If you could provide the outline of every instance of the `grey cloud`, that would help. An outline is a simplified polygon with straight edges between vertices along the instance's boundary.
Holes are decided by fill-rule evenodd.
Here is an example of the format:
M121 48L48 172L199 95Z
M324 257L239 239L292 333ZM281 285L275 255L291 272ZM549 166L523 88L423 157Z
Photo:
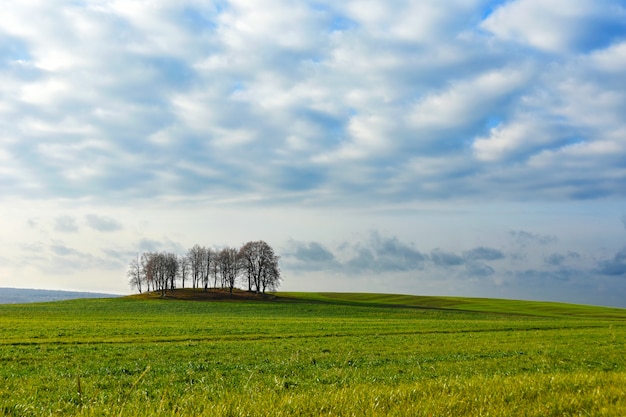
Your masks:
M327 249L319 243L315 242L302 243L298 242L293 242L291 246L295 246L295 250L292 256L299 260L309 262L333 262L335 259L334 255Z
M138 245L138 249L143 252L152 252L159 251L161 247L162 247L161 242L155 240L147 239L146 240L145 238L140 240Z
M615 254L612 259L606 260L599 262L598 267L598 272L604 275L619 276L626 275L626 249L623 249Z
M67 245L63 242L54 242L47 246L53 257L46 259L42 257L40 268L56 269L57 271L78 271L92 269L99 269L112 270L124 268L133 257L137 256L138 251L116 248L103 248L100 250L101 254L94 254L85 252ZM160 244L163 248L165 245Z
M545 258L545 263L549 264L550 265L557 266L561 265L564 261L566 257L564 255L556 253L552 253L554 254L551 254Z
M284 259L292 268L312 271L319 270L327 270L337 267L337 262L333 253L321 244L317 242L302 242L291 240L287 243L287 248L283 250L282 254Z
M54 254L61 256L78 255L80 254L80 252L63 244L56 243L51 245L50 248Z
M499 250L491 248L485 247L477 247L464 253L463 255L465 259L474 261L485 260L489 261L498 260L505 258L504 254Z
M396 237L386 237L382 236L377 232L371 232L368 240L354 246L358 253L358 257L350 261L355 270L361 269L361 265L360 261L365 261L366 268L377 272L386 271L399 271L418 270L423 268L423 264L429 257L416 249L410 244L402 242Z
M332 251L318 242L301 242L290 240L287 247L283 253L284 259L289 267L293 269L318 270L332 270L338 272L353 273L372 272L379 273L418 270L423 269L428 256L416 249L410 244L401 241L396 237L388 237L382 236L377 232L371 232L367 238L361 241L349 243L345 242Z
M560 282L570 281L572 275L576 275L576 272L565 268L562 268L554 271L550 270L544 270L530 269L516 272L515 274L516 278L525 283L530 284L540 284L545 281L562 281Z
M56 218L54 228L57 231L67 233L73 233L78 231L78 226L75 218L70 216L61 216Z
M140 253L137 251L127 250L116 248L102 248L101 251L105 256L107 260L108 259L114 262L119 262L120 264L124 264L137 256Z
M350 272L359 272L368 271L379 272L391 268L393 271L397 267L389 264L383 260L383 263L378 261L374 253L370 248L361 247L355 249L356 255L353 255L344 265L344 269Z
M557 236L537 234L525 231L510 231L509 233L511 237L513 237L516 242L522 246L526 246L530 244L536 244L545 245L557 242L558 240Z
M132 256L137 254L136 252L120 250L121 249L108 248L104 248L100 250L108 257L113 258L123 258L132 257Z
M112 218L91 214L87 214L85 218L89 226L94 229L103 232L108 232L117 231L122 229L122 224L118 221Z
M434 249L430 255L430 259L438 266L455 266L462 265L465 261L463 258L453 253L447 252L440 249Z
M466 267L466 272L469 276L480 277L486 277L491 276L495 274L495 270L490 266L486 264L472 261L473 262L467 262Z
M68 245L63 242L56 241L48 245L49 255L38 257L32 260L34 266L50 274L58 274L80 272L96 269L113 270L123 267L126 263L126 259L121 259L106 257L101 257L81 251Z
M623 225L626 230L626 214L624 214L621 219Z
M185 253L186 249L179 243L171 240L166 237L161 240L157 240L145 238L141 239L136 245L137 251L142 252L152 252L167 251L175 253Z
M563 264L568 260L579 260L582 258L580 254L572 251L569 251L564 254L558 253L553 253L549 255L544 258L544 262L549 265L555 266L559 266Z

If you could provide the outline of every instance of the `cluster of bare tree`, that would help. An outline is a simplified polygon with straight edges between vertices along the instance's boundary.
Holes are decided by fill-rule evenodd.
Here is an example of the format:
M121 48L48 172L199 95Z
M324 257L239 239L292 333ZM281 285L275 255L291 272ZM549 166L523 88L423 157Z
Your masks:
M129 278L129 284L140 292L147 291L160 291L163 296L170 290L174 290L179 282L182 288L191 281L191 288L202 288L206 291L209 287L216 288L228 288L232 292L238 282L247 287L248 291L260 292L264 293L268 290L272 291L278 288L282 280L278 263L279 258L274 252L270 245L263 241L250 241L238 249L227 247L218 250L197 245L188 250L186 254L178 256L172 253L162 252L146 252L131 260L127 274Z

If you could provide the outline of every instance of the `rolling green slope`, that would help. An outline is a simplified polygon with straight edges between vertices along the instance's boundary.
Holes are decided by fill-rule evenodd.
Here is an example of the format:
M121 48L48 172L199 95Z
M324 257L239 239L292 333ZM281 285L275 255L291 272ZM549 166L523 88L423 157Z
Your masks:
M205 290L185 288L168 293L166 299L177 300L208 301L257 301L266 302L270 301L310 303L324 303L349 306L436 309L440 310L522 315L542 317L570 317L610 319L626 319L626 309L598 306L573 304L553 302L482 298L433 296L423 296L396 294L365 293L319 292L279 292L268 294L257 294L236 289L232 295L227 290L215 289ZM151 300L163 298L157 293L145 293L126 297L137 300Z
M392 294L358 293L344 293L322 292L318 293L306 292L281 292L275 294L284 299L303 301L310 301L350 305L423 308L428 309L439 309L496 313L516 314L547 317L577 317L626 319L626 309L606 307L549 302L478 298L404 295Z

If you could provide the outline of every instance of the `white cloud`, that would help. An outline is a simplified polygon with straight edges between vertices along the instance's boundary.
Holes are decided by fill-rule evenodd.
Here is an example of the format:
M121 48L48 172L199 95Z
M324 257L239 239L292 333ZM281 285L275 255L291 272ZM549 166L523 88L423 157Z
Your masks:
M72 87L67 82L57 79L47 79L39 82L34 82L23 86L19 96L21 100L27 103L36 105L47 106L52 105L58 101L60 97L65 96Z
M468 126L484 117L496 107L505 98L529 79L528 71L508 69L490 71L480 75L475 78L458 82L445 91L426 96L411 109L410 118L410 123L418 128L448 129L458 126Z
M545 127L537 125L536 121L531 118L527 118L505 125L498 126L491 129L488 137L477 138L473 144L474 151L477 158L484 161L498 161L512 154L516 155L520 152L544 144L548 144L556 139Z
M573 2L565 0L544 1L540 0L518 0L506 3L495 10L483 23L482 27L493 33L499 38L522 43L541 50L558 53L567 53L571 51L584 51L612 41L612 34L606 32L606 25L619 25L626 14L626 9L611 1L584 0Z
M375 37L390 38L415 43L430 43L439 41L441 37L455 36L462 25L479 17L476 8L478 1L451 1L444 3L438 1L426 0L418 2L410 1L395 1L381 2L374 0L370 1L348 1L342 10L352 19L361 25L363 31L371 34ZM456 13L450 13L451 9L455 9Z
M316 35L320 34L320 25L323 14L311 10L306 3L296 3L279 0L266 0L252 4L245 1L238 0L230 2L230 8L220 16L220 34L223 38L226 45L236 51L258 53L259 44L263 48L274 48L295 51L308 50L316 45Z
M591 63L597 67L600 71L611 73L621 73L623 68L626 66L626 41L622 41L614 44L605 49L595 51L590 57Z
M357 115L350 119L347 130L348 136L345 143L337 152L335 156L340 159L358 159L371 157L387 151L387 149L393 146L394 138L392 131L393 128L392 123L389 119L378 115Z

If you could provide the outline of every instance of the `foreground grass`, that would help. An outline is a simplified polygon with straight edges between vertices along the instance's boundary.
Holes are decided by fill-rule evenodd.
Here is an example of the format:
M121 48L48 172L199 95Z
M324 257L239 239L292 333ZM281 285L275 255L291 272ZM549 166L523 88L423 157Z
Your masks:
M550 317L403 307L389 300L362 295L340 302L340 296L333 295L335 302L307 302L301 294L298 302L229 301L199 302L172 300L84 300L15 306L0 306L0 415L30 416L67 415L92 416L116 415L211 416L317 415L360 416L406 415L464 416L525 415L531 416L626 415L626 320L618 318L620 310L591 309L586 317L575 305L570 312L577 317L567 317L567 305Z

